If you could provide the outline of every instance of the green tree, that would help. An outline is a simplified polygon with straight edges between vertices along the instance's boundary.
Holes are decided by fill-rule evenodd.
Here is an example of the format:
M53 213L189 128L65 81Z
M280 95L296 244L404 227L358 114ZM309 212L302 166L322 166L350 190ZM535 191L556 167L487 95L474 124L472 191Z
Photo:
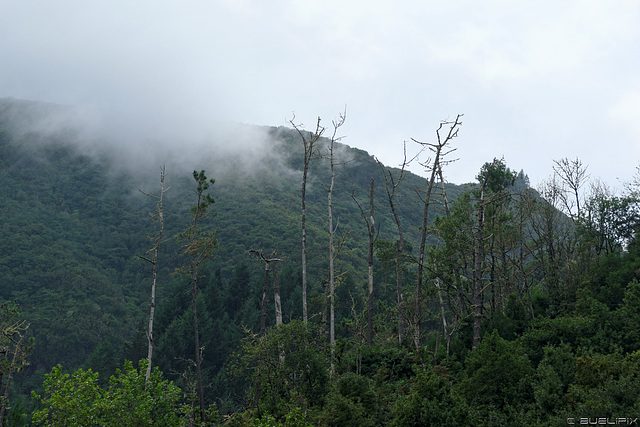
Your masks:
M632 197L618 197L611 195L605 190L600 190L588 199L578 220L579 230L586 239L589 246L593 248L597 256L618 252L626 248L628 242L632 241L637 231L640 227L640 210L639 199Z
M529 359L517 342L510 342L501 338L495 329L491 334L486 334L476 350L469 355L466 360L466 378L460 383L459 388L462 394L470 404L476 406L481 410L489 412L496 410L503 413L508 407L513 408L517 405L524 405L532 402L532 394L531 383L533 371Z
M294 320L289 323L270 329L263 338L250 333L244 340L235 364L235 373L248 378L251 383L252 401L259 414L268 413L279 419L283 418L292 406L305 408L322 406L329 389L328 356L326 347L319 343L312 324Z
M191 286L194 342L195 357L194 361L197 381L197 391L199 403L201 422L206 422L206 413L204 401L204 389L202 375L202 349L200 345L200 334L198 322L198 302L199 289L198 285L199 269L204 261L212 257L218 245L216 230L206 229L207 225L201 223L208 218L208 209L215 201L213 197L206 192L211 184L214 184L215 180L207 178L204 171L193 171L193 177L197 184L196 191L196 204L191 209L191 225L179 237L183 243L183 254L189 258L188 263L185 267L187 271Z
M565 410L566 414L586 414L597 413L599 417L624 417L637 413L640 409L640 400L637 391L640 386L640 352L636 352L623 356L619 354L595 355L577 357L575 367L575 383L570 385L567 399L569 403Z
M546 346L544 349L544 357L536 369L535 380L533 387L537 410L539 411L541 420L544 421L566 407L567 401L567 392L569 387L575 380L575 369L576 359L569 345L563 343L557 346Z
M452 385L445 372L436 373L435 369L419 370L412 382L409 395L399 397L394 408L394 426L449 426L472 425L472 412L466 401L454 391Z
M174 426L182 425L180 399L182 392L172 383L162 379L162 373L156 368L146 381L147 361L143 358L136 369L131 362L126 361L122 370L118 370L116 375L112 376L106 389L101 388L98 383L99 373L81 369L71 374L63 374L61 365L56 366L46 376L43 395L32 394L44 407L34 412L32 420L35 425L80 427L112 425L132 426L151 425Z
M107 385L110 377L115 373L119 366L120 362L117 357L114 349L109 340L106 339L97 346L84 364L84 369L96 372L102 375L100 379L99 385L103 387Z

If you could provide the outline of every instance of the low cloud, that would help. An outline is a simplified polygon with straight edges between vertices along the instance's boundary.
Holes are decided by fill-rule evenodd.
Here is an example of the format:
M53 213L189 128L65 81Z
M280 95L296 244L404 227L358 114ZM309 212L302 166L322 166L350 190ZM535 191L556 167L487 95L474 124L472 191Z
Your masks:
M287 171L286 163L279 146L281 142L271 134L268 127L241 124L227 121L210 121L206 123L182 119L177 114L174 120L149 114L138 117L124 116L102 111L93 107L75 107L36 102L1 99L0 104L0 119L15 141L21 144L67 143L76 146L82 154L88 155L100 161L106 160L118 171L141 175L149 174L155 180L159 166L166 165L168 170L178 174L204 169L214 176L231 173L249 176L264 170Z

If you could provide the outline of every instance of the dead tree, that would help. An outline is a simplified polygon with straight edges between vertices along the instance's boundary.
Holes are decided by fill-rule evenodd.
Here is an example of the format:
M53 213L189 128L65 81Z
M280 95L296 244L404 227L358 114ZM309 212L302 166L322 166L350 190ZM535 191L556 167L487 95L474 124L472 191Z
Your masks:
M450 162L443 159L457 149L444 148L457 136L459 129L462 124L461 119L462 115L460 113L453 122L449 121L442 121L436 131L437 143L432 143L422 142L412 138L412 140L424 148L428 149L434 153L434 158L432 164L428 161L420 164L430 172L430 176L424 196L422 200L424 205L418 263L416 294L416 301L414 327L414 343L417 351L419 349L420 343L420 326L422 319L421 306L426 243L427 232L428 228L428 214L431 200L431 196L437 176L442 178L442 166ZM445 126L449 127L447 134L443 137L441 132Z
M276 324L278 325L282 324L282 314L280 300L278 276L277 275L277 261L285 261L282 259L277 257L277 252L275 249L271 254L270 258L266 258L261 250L250 249L249 252L262 260L265 264L265 272L263 284L261 311L261 323L259 336L261 337L265 336L266 330L266 309L268 288L270 267L272 262L274 263L274 270L273 274L274 278L274 293L276 316Z
M446 339L446 361L449 362L450 347L451 339L457 328L457 323L454 317L454 324L451 326L450 331L446 317L446 313L444 301L442 295L442 290L440 284L440 278L436 275L434 283L439 300L441 311L441 317L443 325L443 333ZM437 173L439 178L439 183L441 187L443 203L445 210L445 216L450 216L451 212L446 193L445 184L442 172L442 168L438 167Z
M368 217L353 193L352 196L353 200L358 206L362 214L366 226L369 239L368 254L368 289L367 312L367 345L372 346L373 328L373 313L374 301L373 294L374 290L373 271L374 246L376 234L375 230L374 211L374 178L372 177L370 182L369 197L369 215Z
M160 176L161 186L161 190L158 196L146 193L140 190L139 191L146 196L156 199L156 213L150 213L152 220L158 223L158 231L153 240L153 246L147 253L151 253L150 257L140 256L138 257L152 264L152 280L149 321L147 334L148 344L148 365L145 379L148 381L151 373L153 348L154 344L153 333L154 313L156 304L155 299L157 279L157 269L159 248L163 238L164 221L163 208L163 201L164 193L170 189L164 187L165 178L165 166L162 166Z
M396 245L396 277L397 299L398 329L398 335L399 343L402 344L404 337L404 325L405 319L403 297L403 268L405 245L404 235L402 226L395 202L396 190L402 181L404 176L405 171L409 164L415 157L407 162L406 147L404 143L404 159L398 174L395 176L391 169L387 168L377 159L376 160L383 174L385 181L385 188L390 208L392 212L398 231L398 241Z
M588 179L587 170L588 166L583 165L579 159L571 160L564 158L560 160L554 160L554 164L553 169L555 174L561 181L565 191L560 192L563 203L567 213L575 218L579 218L581 213L580 196L580 190ZM566 195L566 191L572 192L573 202ZM576 215L573 214L573 206L576 206Z
M282 309L280 293L280 286L278 270L278 263L274 261L272 276L273 274L274 290L274 298L275 312L276 326L282 325L283 321L282 318ZM274 251L272 256L277 256L277 251Z
M303 167L303 174L301 195L302 201L302 216L301 220L302 232L302 256L301 260L302 268L302 297L303 319L304 323L308 322L307 299L307 277L306 254L307 249L306 242L306 191L308 172L310 162L314 154L314 145L320 138L324 132L325 128L321 126L321 120L319 116L317 119L316 128L314 132L303 131L300 125L295 124L295 115L289 122L298 133L302 140L304 148Z
M326 188L328 195L328 217L329 239L329 288L330 310L330 343L332 359L331 360L331 371L333 374L334 368L333 358L335 350L335 273L334 264L336 253L334 243L334 235L336 231L333 225L333 211L332 198L335 180L335 143L341 139L337 134L339 128L345 123L346 117L346 111L339 115L338 121L332 121L333 127L333 134L329 142L329 149L330 175L331 177L329 186Z

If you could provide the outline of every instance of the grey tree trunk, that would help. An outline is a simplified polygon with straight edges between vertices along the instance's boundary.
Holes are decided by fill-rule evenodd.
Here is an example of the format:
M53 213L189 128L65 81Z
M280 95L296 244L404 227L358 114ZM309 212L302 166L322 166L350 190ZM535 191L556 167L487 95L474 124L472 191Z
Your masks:
M265 273L263 282L262 301L261 305L260 328L260 332L259 336L261 337L265 336L266 330L266 309L268 286L269 278L270 262L265 262Z
M484 199L485 191L483 182L477 208L477 227L475 247L475 253L473 275L472 295L473 313L473 336L472 349L476 349L480 342L482 314L483 316L482 282L484 251L484 238L483 234L485 217L484 213L485 207L484 205L485 201Z
M417 351L419 350L421 338L422 306L422 295L425 255L427 231L428 229L428 214L431 200L431 196L437 176L442 178L442 166L441 159L456 149L443 152L443 150L450 141L457 137L457 133L462 123L460 120L463 115L458 115L454 122L442 121L436 132L437 140L437 144L432 144L418 141L414 139L412 140L435 153L433 164L429 165L425 163L424 166L430 169L430 177L428 182L425 196L423 200L424 207L423 212L423 219L421 229L421 236L418 260L418 264L416 294L416 301L414 327L414 343ZM450 125L446 137L442 138L440 133L445 125ZM442 184L444 189L444 181Z
M151 252L151 258L140 256L138 257L149 262L152 264L152 282L150 304L150 311L147 335L148 343L148 364L145 379L147 382L150 378L152 367L152 360L154 344L153 331L154 320L157 277L157 269L159 249L163 236L164 223L163 206L163 197L168 188L165 189L165 167L162 165L160 178L161 184L160 196L156 196L142 192L145 196L157 199L156 206L156 214L151 215L158 223L158 232L155 237L153 246L149 252Z
M320 138L325 130L320 124L321 120L320 117L317 118L316 129L313 133L309 132L308 136L302 131L301 127L294 122L295 116L289 122L299 134L302 140L304 149L303 166L303 176L301 194L302 201L301 205L302 248L301 260L302 276L302 298L303 320L306 324L308 320L307 297L307 264L306 260L307 250L306 221L306 190L309 165L314 152L314 145Z
M276 325L282 325L283 321L282 320L282 310L280 292L280 288L277 259L274 263L273 270L274 294L275 311ZM277 257L277 253L275 250L272 255L274 258Z
M372 176L370 184L369 198L370 204L370 211L368 231L369 237L368 266L368 301L367 305L368 309L367 318L367 345L371 347L373 338L373 317L374 299L373 295L374 291L373 260L374 250L375 230L374 211L374 179Z
M334 363L333 359L335 351L335 280L334 261L335 257L334 242L333 240L335 231L333 226L332 196L334 185L335 176L334 161L334 140L332 139L330 143L330 164L331 178L330 185L328 188L328 213L329 235L329 281L330 315L330 336L331 358L331 372L333 375L334 369Z
M387 195L390 208L391 209L398 232L398 241L396 247L396 279L398 327L398 338L400 346L404 339L404 324L405 320L403 298L403 272L404 252L405 242L403 230L398 212L395 205L394 198L396 189L402 180L407 163L406 157L396 181L392 172L384 167L380 161L377 161L383 173L385 180L385 188Z

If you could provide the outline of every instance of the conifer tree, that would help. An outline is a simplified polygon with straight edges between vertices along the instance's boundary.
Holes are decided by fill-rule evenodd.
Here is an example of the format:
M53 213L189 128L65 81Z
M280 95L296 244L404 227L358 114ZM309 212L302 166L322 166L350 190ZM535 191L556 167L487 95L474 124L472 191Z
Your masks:
M191 285L195 358L194 363L196 370L197 390L199 402L201 422L205 424L205 413L203 383L201 367L203 350L200 345L197 305L197 299L199 292L198 284L199 274L199 268L204 261L212 257L217 247L217 232L208 228L203 222L208 218L208 207L215 202L214 198L206 192L211 184L215 183L215 179L207 179L204 169L200 172L194 171L193 176L197 184L196 191L196 204L191 209L191 225L179 237L183 242L183 255L187 256L188 260L185 268Z

